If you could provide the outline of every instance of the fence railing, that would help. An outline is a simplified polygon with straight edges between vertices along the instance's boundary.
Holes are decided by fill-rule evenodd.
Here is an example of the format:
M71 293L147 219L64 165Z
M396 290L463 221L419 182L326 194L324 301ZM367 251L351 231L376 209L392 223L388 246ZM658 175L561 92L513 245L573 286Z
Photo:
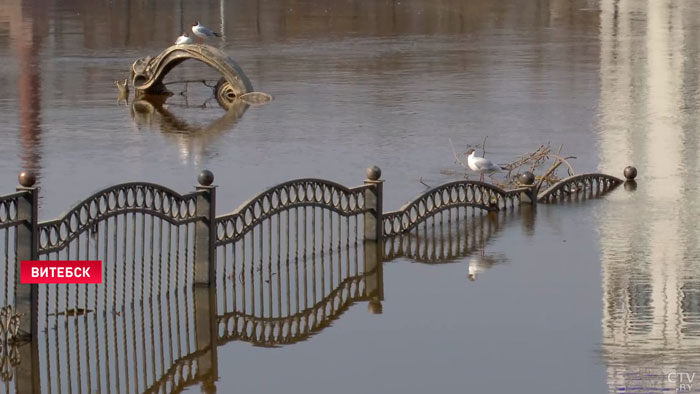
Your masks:
M566 199L573 197L589 197L603 194L613 189L624 182L620 179L606 174L590 173L576 175L563 179L540 193L537 198L538 202L545 203L549 203Z
M39 192L33 174L21 173L16 193L0 197L0 257L4 262L2 269L1 307L12 305L3 321L14 321L12 340L5 340L19 365L13 367L24 391L27 386L59 392L106 390L137 392L170 391L216 375L216 346L232 340L242 340L264 346L279 346L305 340L328 325L356 302L369 301L370 310L381 311L382 287L382 263L403 256L418 261L451 260L474 252L498 229L486 222L478 228L466 226L468 213L506 211L513 216L521 203L553 202L577 195L592 197L616 187L622 180L602 174L587 174L565 179L539 194L536 185L529 184L508 191L483 182L467 181L450 182L425 192L397 211L383 211L383 183L378 167L370 167L363 185L349 188L323 179L298 179L266 190L227 214L216 216L216 188L211 171L201 171L195 191L183 194L153 183L125 183L98 191L55 220L39 222L37 212ZM23 260L99 260L103 262L102 284L32 285L20 283L20 265ZM81 367L98 363L97 382ZM108 357L121 348L119 357ZM30 344L16 347L20 340Z
M529 195L533 190L529 187L522 187L506 191L496 186L481 182L463 180L440 185L426 192L396 211L388 212L383 215L384 225L384 236L395 236L409 231L414 227L429 218L442 211L460 207L472 207L490 211L505 210L519 205L521 201L532 201Z
M91 309L117 309L136 299L151 298L173 286L196 284L213 285L217 280L217 265L223 272L247 269L235 266L245 257L245 242L241 243L237 262L235 249L231 245L255 236L253 232L269 232L267 242L272 246L273 239L278 253L291 257L289 249L293 243L305 255L313 245L306 245L308 226L324 235L330 228L332 237L350 237L349 224L352 219L362 241L376 241L410 233L418 225L444 211L469 207L486 211L508 210L522 203L550 202L585 191L606 192L621 183L620 179L605 174L585 174L567 178L538 194L535 185L522 185L516 189L505 190L487 183L466 180L447 183L427 191L396 211L383 212L381 171L376 166L367 169L367 179L363 185L351 188L321 179L300 179L278 185L254 197L229 214L216 216L216 187L212 186L214 174L205 170L200 175L196 191L183 195L163 186L150 183L126 183L103 189L85 199L58 219L42 222L37 221L38 188L34 187L35 177L29 173L22 173L17 193L0 197L0 256L4 257L2 299L5 305L13 304L24 320L19 333L30 336L36 332L37 313L48 314L76 308ZM22 260L51 259L105 259L109 256L115 261L124 261L123 266L104 267L104 283L110 285L72 285L44 287L40 293L37 286L19 284L19 268ZM248 250L252 259L255 251L251 245Z

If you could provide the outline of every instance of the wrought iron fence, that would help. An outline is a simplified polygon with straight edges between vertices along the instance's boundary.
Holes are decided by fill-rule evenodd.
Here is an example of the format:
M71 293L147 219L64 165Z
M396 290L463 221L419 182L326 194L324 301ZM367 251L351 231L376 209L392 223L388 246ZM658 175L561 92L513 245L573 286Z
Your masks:
M523 194L528 194L532 191L530 187L524 187L506 191L496 186L482 182L465 180L444 184L427 191L396 211L388 212L383 215L384 223L383 230L384 236L390 237L408 232L422 222L445 210L461 207L470 207L488 211L506 210L520 204Z
M382 212L383 183L379 168L371 167L363 185L350 188L326 180L302 179L283 183L257 195L230 213L216 217L216 189L211 172L202 171L195 191L184 195L153 183L125 183L92 194L58 219L38 223L37 210L38 192L32 174L22 173L17 193L0 197L0 256L4 261L1 297L4 306L15 305L16 315L11 331L14 337L30 340L15 353L26 367L14 375L20 391L77 392L111 391L144 392L176 391L197 381L207 385L216 374L216 346L235 339L263 346L278 346L301 342L330 324L356 302L367 301L372 312L381 312L382 288L382 263L403 256L418 261L448 261L473 253L499 228L490 226L489 215L479 215L480 220L467 220L481 212L505 211L512 217L521 203L549 202L583 191L608 191L622 181L600 173L568 178L538 195L534 184L507 191L482 182L464 181L452 182L427 191L397 211ZM102 285L30 285L19 283L19 268L22 260L102 260L103 268ZM9 372L17 366L6 362Z
M582 174L576 175L563 179L540 193L537 198L538 202L543 203L551 203L573 198L587 198L596 197L606 193L623 183L621 179L605 174L592 173L588 174Z
M370 271L376 271L377 258L365 260L363 244L365 219L372 220L376 210L373 183L369 183L355 188L347 188L336 183L317 179L300 179L278 185L256 196L229 214L217 217L217 268L220 288L224 289L218 321L220 342L242 340L265 346L273 346L300 341L327 325L329 321L366 295L364 281L367 264L371 264Z
M2 305L13 305L15 296L15 283L17 282L15 269L17 266L17 227L23 224L24 221L18 215L18 210L19 200L26 197L27 192L16 193L0 197L0 254L3 258L5 263L0 272L2 276L3 290L1 295L2 299Z
M442 264L461 261L465 257L480 251L488 241L502 229L505 223L519 216L512 209L497 217L490 215L479 215L479 208L469 207L458 207L444 210L422 222L403 234L384 239L383 261L388 262L401 258L406 258L418 263L437 264ZM523 221L527 223L527 218L532 218L531 213L526 213Z

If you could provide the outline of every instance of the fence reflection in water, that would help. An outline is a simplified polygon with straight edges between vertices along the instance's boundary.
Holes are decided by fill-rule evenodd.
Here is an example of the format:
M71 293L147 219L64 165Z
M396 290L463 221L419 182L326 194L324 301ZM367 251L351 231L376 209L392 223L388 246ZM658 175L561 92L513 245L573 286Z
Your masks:
M529 186L508 191L477 182L453 182L428 191L399 210L382 214L382 183L379 169L373 166L364 185L352 189L324 180L302 179L281 184L258 195L228 215L215 216L216 199L212 173L202 172L196 192L182 195L158 185L142 183L121 184L94 194L59 219L37 223L36 206L38 191L29 184L11 195L0 197L0 256L4 256L2 300L8 305L14 302L30 322L28 343L18 347L19 363L4 392L172 392L202 381L202 391L213 392L218 374L216 347L235 339L261 346L277 346L301 342L330 324L356 302L367 301L370 312L381 313L383 296L382 262L404 257L429 264L456 261L480 251L506 220L519 216L534 219L532 207L520 207L517 202L536 203L537 190ZM103 260L103 283L99 285L22 285L17 278L18 260ZM562 198L592 185L572 178L561 184ZM617 182L607 179L605 190Z
M39 287L38 319L38 341L41 369L41 388L49 392L143 392L156 385L177 361L199 350L195 340L195 314L193 291L195 195L181 196L168 190L145 184L128 184L99 193L57 220L40 224L39 254L41 260L99 260L103 262L102 285L65 284ZM179 378L185 380L197 369L191 368ZM174 379L167 390L172 390L179 382Z
M224 339L238 338L267 345L286 343L304 338L324 324L327 318L346 308L349 303L361 300L365 285L363 278L366 272L363 250L362 219L357 216L347 216L315 207L300 207L278 214L263 221L257 228L233 243L219 246L217 261L221 262L218 271L222 273L216 286L224 289L218 305L221 316L220 323Z
M465 257L481 251L490 238L499 232L503 224L516 216L516 212L512 210L503 212L499 214L493 212L487 213L477 208L465 207L445 210L427 219L404 234L386 239L384 243L384 261L390 261L403 257L422 263L446 263L460 261Z

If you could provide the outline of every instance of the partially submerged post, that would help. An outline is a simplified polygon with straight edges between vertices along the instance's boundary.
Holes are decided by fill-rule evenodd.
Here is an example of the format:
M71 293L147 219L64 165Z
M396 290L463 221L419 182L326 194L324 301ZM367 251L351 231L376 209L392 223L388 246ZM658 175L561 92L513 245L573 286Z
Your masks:
M636 167L632 166L628 166L624 169L623 173L626 179L624 186L625 190L630 191L635 191L637 187L637 183L636 183L635 179L637 175L637 171Z
M194 307L195 341L196 351L199 354L196 359L196 369L197 378L203 382L202 392L216 392L208 389L218 377L217 334L217 314L216 291L215 287L194 286Z
M383 181L380 180L381 174L381 170L376 166L371 166L366 171L367 179L363 182L369 186L365 191L364 196L365 207L367 210L364 215L364 242L363 246L364 252L365 292L369 300L368 308L371 313L381 313L382 309L381 302L383 299L383 288L382 284L383 278L382 272L383 232L383 217L382 219L383 207L382 197L383 189Z
M216 227L215 223L216 215L215 208L216 200L216 186L212 185L214 178L213 172L206 170L202 170L198 177L199 185L195 187L199 193L196 199L196 212L198 219L195 225L194 285L199 285L212 286L215 282L216 253L214 245L215 241Z
M20 364L16 367L15 374L16 389L17 393L34 393L40 390L40 380L37 334L38 336L38 284L21 284L21 262L25 260L38 260L38 188L34 186L37 177L31 172L24 171L19 174L19 181L20 185L16 190L25 193L17 199L17 219L22 222L16 227L15 294L15 304L16 312L20 318L20 324L18 338L25 342L19 345L19 352Z
M521 192L521 203L529 203L536 206L537 200L537 192L535 184L534 186L535 177L533 173L528 170L520 175L518 180L522 186L527 187L528 190Z
M379 241L382 236L382 204L383 181L378 179L382 176L380 168L376 166L367 168L366 173L367 178L363 183L371 187L365 188L364 199L364 203L367 210L364 215L364 241L368 240Z
M19 181L20 185L16 190L25 193L17 199L17 218L20 223L16 229L16 236L15 285L15 305L16 311L21 317L21 323L20 332L22 336L33 338L37 334L38 288L36 284L21 284L21 262L25 260L38 260L38 228L37 224L38 218L38 188L34 187L36 177L32 172L24 171L19 174Z

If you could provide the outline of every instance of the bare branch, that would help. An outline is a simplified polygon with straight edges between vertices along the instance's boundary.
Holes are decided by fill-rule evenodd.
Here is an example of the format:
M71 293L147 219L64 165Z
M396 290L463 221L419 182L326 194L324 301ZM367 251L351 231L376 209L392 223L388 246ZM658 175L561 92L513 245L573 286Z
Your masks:
M463 168L467 169L468 167L467 163L461 160L458 155L453 144L451 139L449 139L449 142L455 159L457 163L459 163Z
M419 177L418 181L425 186L430 189L432 188L432 186L428 184L423 181L423 177Z

